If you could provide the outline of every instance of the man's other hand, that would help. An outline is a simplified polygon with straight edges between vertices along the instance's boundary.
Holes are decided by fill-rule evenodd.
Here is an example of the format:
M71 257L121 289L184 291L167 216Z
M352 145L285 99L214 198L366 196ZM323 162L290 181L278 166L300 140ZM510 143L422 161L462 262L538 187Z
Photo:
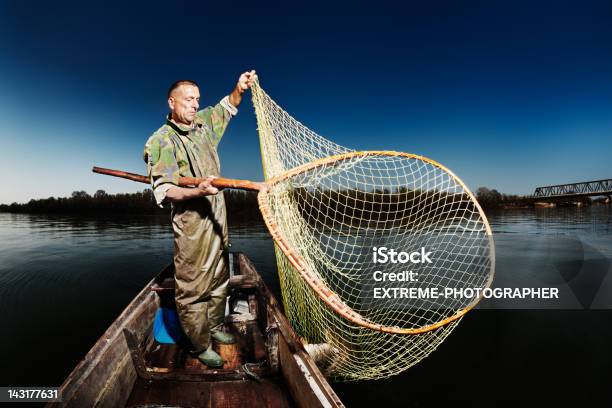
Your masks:
M216 177L210 176L203 181L199 184L197 188L201 190L200 195L204 196L213 195L217 194L219 191L219 189L213 186L212 186L211 182Z

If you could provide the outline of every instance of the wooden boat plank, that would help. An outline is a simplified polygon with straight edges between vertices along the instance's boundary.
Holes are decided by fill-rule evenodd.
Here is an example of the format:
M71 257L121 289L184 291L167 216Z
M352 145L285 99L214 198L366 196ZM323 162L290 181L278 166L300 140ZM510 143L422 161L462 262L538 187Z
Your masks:
M159 404L159 401L164 401L164 405L171 406L212 408L211 397L211 389L215 383L197 382L192 383L179 381L150 381L138 378L134 386L132 392L126 405L128 407L139 407Z
M275 383L269 380L263 380L258 383L252 381L240 382L227 382L221 383L213 389L212 401L214 407L225 408L241 407L247 405L254 408L287 408L293 406L287 399L287 391Z
M212 407L216 408L227 407L278 408L288 408L294 406L287 397L287 391L280 382L266 379L259 383L248 381L229 381L209 383L190 383L178 381L146 381L138 379L127 406L132 407L157 404L162 400L167 405L177 405L183 407Z

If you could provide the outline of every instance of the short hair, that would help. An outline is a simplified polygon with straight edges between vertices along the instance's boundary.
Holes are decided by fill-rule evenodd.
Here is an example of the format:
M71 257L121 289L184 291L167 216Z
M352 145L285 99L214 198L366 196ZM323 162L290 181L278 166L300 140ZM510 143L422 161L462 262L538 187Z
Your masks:
M180 85L187 84L195 86L199 88L199 86L196 82L192 80L183 79L181 80L176 81L168 88L167 97L170 98L172 91L179 87Z

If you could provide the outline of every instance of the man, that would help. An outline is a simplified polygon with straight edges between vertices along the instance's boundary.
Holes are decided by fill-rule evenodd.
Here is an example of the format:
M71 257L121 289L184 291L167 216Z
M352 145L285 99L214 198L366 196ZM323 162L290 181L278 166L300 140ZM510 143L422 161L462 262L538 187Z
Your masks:
M236 114L243 94L257 78L254 70L241 75L233 91L215 106L198 111L200 94L198 85L194 81L186 80L176 81L168 90L168 103L170 111L165 124L150 137L145 145L144 156L157 203L161 206L170 201L172 208L172 222L174 234L174 255L177 309L183 329L200 361L210 367L222 367L223 360L212 348L211 337L221 343L233 343L233 336L222 331L229 274L227 260L227 249L228 241L225 206L222 194L210 184L212 179L220 174L220 166L216 148L232 116ZM206 178L195 188L178 187L178 179L182 176Z

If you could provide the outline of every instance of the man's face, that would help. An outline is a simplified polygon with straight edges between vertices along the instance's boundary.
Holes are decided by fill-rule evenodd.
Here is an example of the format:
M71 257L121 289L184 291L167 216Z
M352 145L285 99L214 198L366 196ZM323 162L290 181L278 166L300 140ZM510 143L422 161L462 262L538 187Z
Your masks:
M169 107L172 112L172 117L176 122L187 125L192 125L199 107L199 103L200 95L198 87L190 84L183 84L172 91L170 98L168 100Z

